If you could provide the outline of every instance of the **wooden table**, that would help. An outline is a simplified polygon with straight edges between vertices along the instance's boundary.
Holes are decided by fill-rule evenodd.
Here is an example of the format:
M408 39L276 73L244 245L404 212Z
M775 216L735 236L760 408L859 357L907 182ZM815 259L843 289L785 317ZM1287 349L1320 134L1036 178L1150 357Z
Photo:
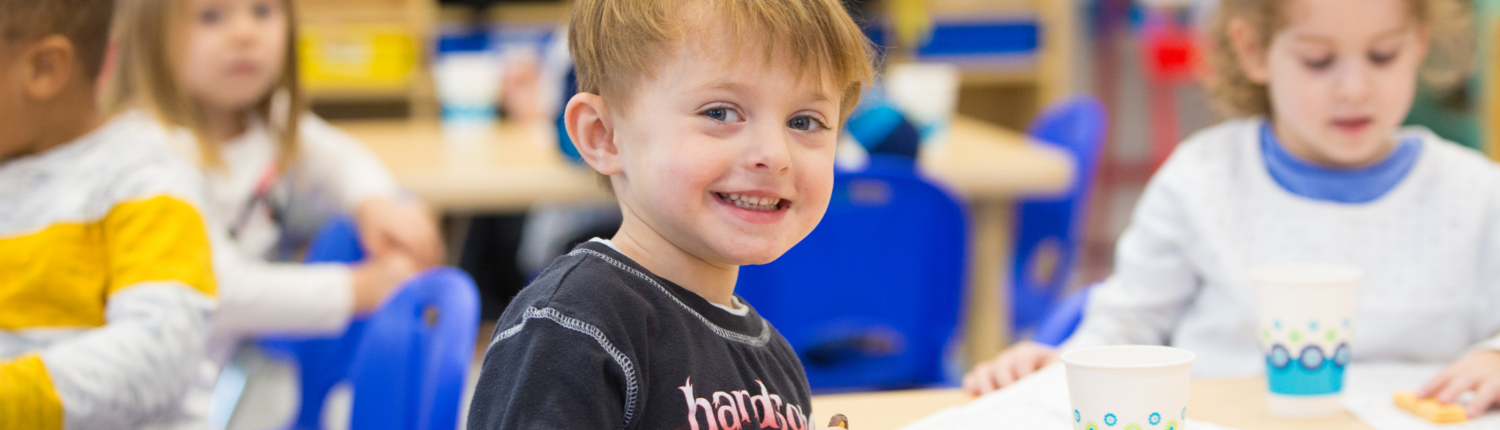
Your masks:
M335 125L368 144L386 163L399 183L434 207L445 212L520 212L539 202L605 201L609 198L588 169L567 163L556 148L554 131L550 124L527 125L504 123L465 137L448 136L436 121L344 121ZM955 118L947 144L925 148L920 157L922 171L967 198L972 219L965 318L965 352L970 360L989 358L1006 345L1009 331L1008 278L1012 240L1013 199L1021 195L1059 191L1067 188L1075 164L1066 153L1034 143L1018 133L971 119Z
M1240 430L1372 430L1347 412L1324 418L1285 418L1271 417L1271 412L1266 412L1266 378L1247 379L1195 379L1187 407L1192 418ZM833 414L843 414L849 417L850 430L881 430L896 429L953 406L962 405L975 398L961 390L911 390L907 391L884 391L880 393L836 394L832 396L813 396L813 423L822 427Z
M1263 378L1247 379L1214 379L1193 381L1188 409L1191 418L1242 430L1371 430L1372 428L1345 412L1330 417L1306 419L1273 418L1266 409L1266 384ZM919 390L816 396L812 399L815 425L824 425L833 413L842 413L849 417L852 430L882 430L895 429L951 406L962 405L973 398L957 388L940 390Z

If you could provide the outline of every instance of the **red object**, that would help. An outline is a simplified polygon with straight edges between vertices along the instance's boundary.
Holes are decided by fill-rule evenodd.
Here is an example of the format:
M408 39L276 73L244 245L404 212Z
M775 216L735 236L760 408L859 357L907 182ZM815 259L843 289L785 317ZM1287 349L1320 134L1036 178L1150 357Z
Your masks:
M1147 97L1151 114L1150 129L1152 170L1160 166L1172 152L1180 138L1176 96L1176 91L1178 84L1191 81L1199 56L1195 34L1179 22L1173 10L1151 10L1145 25L1143 33L1145 43L1144 62L1150 79Z
M1160 80L1185 81L1192 78L1193 71L1199 59L1199 52L1195 33L1171 17L1168 12L1152 11L1150 18L1146 21L1144 33L1146 46L1144 62L1153 78Z

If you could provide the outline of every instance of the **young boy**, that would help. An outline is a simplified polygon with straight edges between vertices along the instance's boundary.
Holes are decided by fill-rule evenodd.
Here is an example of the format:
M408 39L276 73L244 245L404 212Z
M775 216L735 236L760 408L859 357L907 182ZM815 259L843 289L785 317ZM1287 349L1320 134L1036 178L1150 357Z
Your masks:
M811 232L825 212L831 193L837 131L870 76L867 42L837 0L676 1L664 0L583 0L575 3L569 37L582 91L567 104L565 120L569 135L585 162L607 178L623 212L623 225L611 240L596 239L557 259L507 307L488 349L468 420L470 429L584 428L699 429L809 428L810 394L799 360L784 338L733 293L739 265L770 263Z
M191 169L166 148L164 135L117 120L106 122L95 108L95 85L106 48L113 0L0 0L0 429L111 429L176 424L181 396L200 361L214 305L215 282L207 230L197 208L198 182Z

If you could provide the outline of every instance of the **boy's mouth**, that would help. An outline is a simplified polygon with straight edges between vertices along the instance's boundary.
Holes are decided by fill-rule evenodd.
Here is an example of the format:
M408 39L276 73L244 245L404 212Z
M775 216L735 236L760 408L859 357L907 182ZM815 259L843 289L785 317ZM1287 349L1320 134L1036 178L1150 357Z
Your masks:
M722 201L730 205L743 209L760 212L772 212L784 209L790 205L789 201L785 199L770 197L757 197L731 193L723 193L715 192L714 195Z
M1333 119L1332 124L1338 129L1347 133L1357 133L1362 131L1370 125L1373 121L1372 117L1364 116L1362 117L1347 118Z

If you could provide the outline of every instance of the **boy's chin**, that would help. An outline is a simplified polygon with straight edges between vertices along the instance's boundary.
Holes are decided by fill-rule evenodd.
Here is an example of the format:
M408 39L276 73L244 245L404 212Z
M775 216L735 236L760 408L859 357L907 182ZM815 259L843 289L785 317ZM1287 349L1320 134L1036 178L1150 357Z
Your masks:
M751 265L761 265L773 262L789 250L791 246L768 243L746 243L739 241L722 243L718 248L721 255L728 263L740 266Z

